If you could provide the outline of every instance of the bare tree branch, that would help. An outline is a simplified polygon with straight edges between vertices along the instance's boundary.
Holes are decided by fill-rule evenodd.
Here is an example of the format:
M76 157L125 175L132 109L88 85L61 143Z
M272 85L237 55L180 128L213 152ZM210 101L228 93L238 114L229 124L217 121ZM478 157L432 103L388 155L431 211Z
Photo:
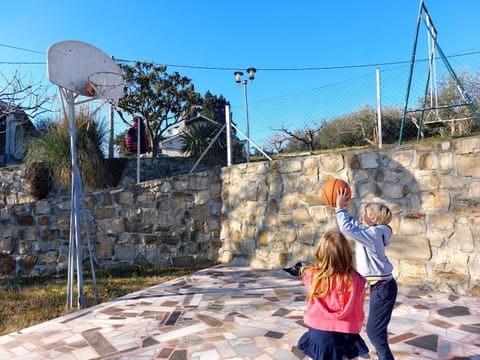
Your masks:
M266 142L267 144L272 145L277 154L284 152L283 143L287 142L290 138L290 136L286 136L281 134L275 133L269 137Z
M280 129L275 129L273 128L272 130L281 132L286 134L290 137L306 145L310 151L314 151L315 149L315 143L314 145L315 135L322 129L320 128L319 128L315 130L311 128L307 127L303 130L303 134L300 134L300 131L297 131L297 133L293 132L282 126L282 128Z
M22 76L16 71L12 77L13 78L7 78L4 74L0 72L0 79L4 79L4 84L0 88L0 112L1 116L8 116L9 114L16 113L20 111L27 113L31 117L35 117L51 110L44 105L49 104L49 98L47 94L48 87L43 85L39 82L35 83L32 79L28 79L26 75Z

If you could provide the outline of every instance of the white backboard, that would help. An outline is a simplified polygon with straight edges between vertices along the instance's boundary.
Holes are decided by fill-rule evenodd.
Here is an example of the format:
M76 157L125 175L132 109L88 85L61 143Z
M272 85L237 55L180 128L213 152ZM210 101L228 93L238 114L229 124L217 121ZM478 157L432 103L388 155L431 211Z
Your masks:
M72 91L77 94L88 96L86 89L89 75L98 72L112 72L121 73L120 66L108 55L94 46L84 42L73 40L57 42L49 47L47 53L47 64L48 78L52 83ZM116 99L123 97L124 93L123 85L118 87L109 93L109 98Z

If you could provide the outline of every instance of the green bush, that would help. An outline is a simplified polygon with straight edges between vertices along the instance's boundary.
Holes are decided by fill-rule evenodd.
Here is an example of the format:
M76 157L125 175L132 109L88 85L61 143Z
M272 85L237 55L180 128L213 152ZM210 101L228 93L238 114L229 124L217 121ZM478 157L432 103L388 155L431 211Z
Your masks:
M71 152L71 139L68 120L64 118L56 122L47 119L42 130L34 137L29 140L26 161L28 165L34 163L42 162L51 174L55 186L62 190L68 190L71 186L71 165L72 161ZM86 190L92 190L105 187L105 183L104 158L102 148L106 136L106 132L103 125L94 120L87 110L83 110L75 117L76 137L76 145L77 159L82 181Z

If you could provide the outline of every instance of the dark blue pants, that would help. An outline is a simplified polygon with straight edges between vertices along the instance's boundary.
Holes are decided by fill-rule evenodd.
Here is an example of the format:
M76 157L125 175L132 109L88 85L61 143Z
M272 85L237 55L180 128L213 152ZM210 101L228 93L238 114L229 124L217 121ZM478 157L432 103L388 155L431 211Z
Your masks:
M371 286L370 291L370 299L368 319L366 328L368 337L375 348L379 360L395 360L388 344L387 328L391 318L397 295L398 288L395 279L390 280L390 281L376 285Z

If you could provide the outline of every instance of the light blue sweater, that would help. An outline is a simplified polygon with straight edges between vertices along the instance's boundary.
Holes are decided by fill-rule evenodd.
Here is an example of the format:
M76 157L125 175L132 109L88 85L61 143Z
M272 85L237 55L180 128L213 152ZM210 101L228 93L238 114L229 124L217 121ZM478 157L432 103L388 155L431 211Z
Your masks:
M348 238L355 241L355 254L357 271L368 280L372 281L377 280L388 280L393 278L392 274L393 266L389 260L385 253L385 247L389 245L392 235L391 227L387 225L365 226L348 213L347 209L341 208L336 208L336 215L339 231Z

